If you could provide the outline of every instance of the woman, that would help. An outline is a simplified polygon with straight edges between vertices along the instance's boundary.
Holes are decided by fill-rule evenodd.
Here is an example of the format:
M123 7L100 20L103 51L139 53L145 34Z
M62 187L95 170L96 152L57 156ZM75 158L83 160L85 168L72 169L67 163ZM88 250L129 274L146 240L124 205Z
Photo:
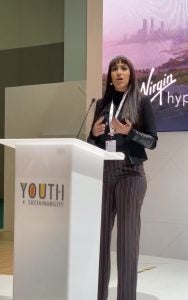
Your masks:
M153 149L156 147L157 139L157 135L154 117L150 100L145 96L140 94L136 79L134 68L131 62L125 56L117 56L110 62L107 77L106 90L103 98L97 101L96 109L94 119L89 137L88 142L109 151L119 151L125 153L125 159L122 161L105 161L104 166L101 230L99 273L98 296L98 300L106 300L108 297L108 287L110 276L110 252L111 234L114 223L114 219L117 214L117 261L118 279L117 300L136 300L137 269L139 250L140 226L140 212L146 190L146 180L143 166L143 162L148 159L144 148Z

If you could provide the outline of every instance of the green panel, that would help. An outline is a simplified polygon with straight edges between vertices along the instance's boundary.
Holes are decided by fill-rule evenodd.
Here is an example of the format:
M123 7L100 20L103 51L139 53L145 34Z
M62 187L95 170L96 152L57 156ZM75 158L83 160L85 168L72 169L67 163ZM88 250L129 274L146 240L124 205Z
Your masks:
M40 84L45 83L58 82L63 81L63 55L64 47L63 43L58 43L60 44L55 44L40 46L24 48L20 49L21 53L20 58L20 85Z
M64 81L73 81L86 80L86 67L87 45L87 0L76 0L78 1L70 0L65 0L65 22L64 29L65 27L64 36Z
M50 0L21 0L20 25L21 29L20 40L20 47L27 47L33 45L49 44L50 42Z
M0 50L9 49L14 49L22 47L29 47L39 45L43 45L53 43L62 43L64 40L64 0L0 0Z
M51 38L50 36L51 43L60 43L64 41L64 0L51 0Z
M21 0L21 4L20 23L21 30L20 37L20 47L24 47L40 45L48 44L52 43L63 42L64 20L64 0Z
M2 230L3 226L3 217L4 203L3 199L0 199L0 227Z
M16 86L19 85L20 79L20 49L18 48L16 49L12 49L4 50L0 51L0 87Z
M19 4L20 0L0 0L0 50L7 49L18 48L19 46Z

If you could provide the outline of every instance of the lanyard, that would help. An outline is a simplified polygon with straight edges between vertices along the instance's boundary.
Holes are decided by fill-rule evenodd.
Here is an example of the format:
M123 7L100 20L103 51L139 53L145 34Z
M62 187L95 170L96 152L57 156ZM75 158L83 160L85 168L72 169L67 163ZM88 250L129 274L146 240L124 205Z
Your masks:
M111 104L110 108L109 119L109 123L110 135L113 136L114 134L114 130L112 126L112 121L114 110L113 98ZM127 94L127 93L126 91L123 95L123 96L117 110L115 116L113 117L117 118L119 115L121 109L125 101Z

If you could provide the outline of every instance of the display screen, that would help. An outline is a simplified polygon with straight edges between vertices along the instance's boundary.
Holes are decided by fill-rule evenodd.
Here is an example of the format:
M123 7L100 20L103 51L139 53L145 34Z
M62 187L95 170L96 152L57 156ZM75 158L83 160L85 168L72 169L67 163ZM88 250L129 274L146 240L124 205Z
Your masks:
M134 65L141 92L149 96L155 112L157 127L158 131L183 131L188 130L188 17L188 0L182 0L122 0L116 1L112 0L104 0L103 5L103 86L105 86L106 75L109 62L114 57L122 54L131 60Z

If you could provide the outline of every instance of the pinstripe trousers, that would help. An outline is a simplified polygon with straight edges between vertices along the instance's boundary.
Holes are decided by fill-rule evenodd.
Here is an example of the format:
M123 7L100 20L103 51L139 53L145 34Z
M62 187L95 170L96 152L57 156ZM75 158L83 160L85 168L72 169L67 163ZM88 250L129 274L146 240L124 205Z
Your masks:
M99 267L98 300L107 300L108 296L108 287L110 276L110 255L111 233L113 228L115 216L117 215L117 265L118 277L117 300L136 300L137 270L139 251L140 227L140 212L146 190L146 179L144 171L143 164L131 166L126 160L121 161L105 161L104 165L103 188L102 210L101 223L100 252Z

